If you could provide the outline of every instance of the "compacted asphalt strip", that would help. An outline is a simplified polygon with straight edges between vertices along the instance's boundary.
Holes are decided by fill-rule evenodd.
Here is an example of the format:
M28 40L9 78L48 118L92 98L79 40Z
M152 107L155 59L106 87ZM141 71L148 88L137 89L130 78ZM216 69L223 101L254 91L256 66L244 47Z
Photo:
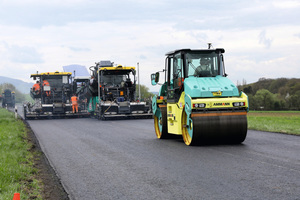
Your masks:
M28 120L29 124L37 137L42 149L60 178L71 199L181 199L300 199L300 137L296 136L273 133L269 133L249 130L248 135L244 143L240 145L215 145L190 147L185 145L181 138L164 140L156 139L153 126L153 120L129 120L101 121L89 118L74 119Z

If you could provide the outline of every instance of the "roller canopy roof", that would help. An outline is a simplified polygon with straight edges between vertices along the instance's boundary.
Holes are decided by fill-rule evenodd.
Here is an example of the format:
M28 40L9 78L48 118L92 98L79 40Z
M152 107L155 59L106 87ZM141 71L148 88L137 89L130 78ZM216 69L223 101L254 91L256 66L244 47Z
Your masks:
M166 56L178 53L179 52L204 52L202 53L217 52L223 53L226 51L222 48L219 48L215 49L179 49L172 51L168 52L165 54Z

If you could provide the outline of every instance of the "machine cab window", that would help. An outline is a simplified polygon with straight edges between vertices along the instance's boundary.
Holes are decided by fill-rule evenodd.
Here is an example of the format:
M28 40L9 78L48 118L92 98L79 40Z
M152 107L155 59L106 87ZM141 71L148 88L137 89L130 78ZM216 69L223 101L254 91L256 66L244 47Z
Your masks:
M188 76L205 77L214 77L218 75L223 75L223 66L220 59L219 58L219 54L218 54L214 52L210 52L206 54L194 52L192 52L186 54L186 73Z

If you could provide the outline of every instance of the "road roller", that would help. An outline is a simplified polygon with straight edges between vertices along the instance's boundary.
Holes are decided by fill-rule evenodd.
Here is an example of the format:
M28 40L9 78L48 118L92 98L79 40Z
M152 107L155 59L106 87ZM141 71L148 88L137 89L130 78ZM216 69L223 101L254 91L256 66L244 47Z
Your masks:
M247 114L249 110L248 101L248 97L244 92L240 92L233 82L227 78L225 71L223 54L226 52L223 48L212 49L210 44L208 49L180 49L166 53L165 68L161 71L151 74L151 85L161 85L158 95L155 95L152 100L152 106L155 131L157 138L161 139L173 137L175 135L182 135L183 140L186 145L196 145L216 143L225 143L236 144L241 143L245 140L247 133ZM160 75L164 76L164 81L159 81Z

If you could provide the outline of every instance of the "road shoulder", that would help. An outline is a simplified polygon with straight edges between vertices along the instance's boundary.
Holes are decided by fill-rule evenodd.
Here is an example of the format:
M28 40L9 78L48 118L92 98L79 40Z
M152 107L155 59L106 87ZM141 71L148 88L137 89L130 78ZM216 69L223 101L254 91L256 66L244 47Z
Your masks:
M34 133L31 129L28 123L24 120L23 121L27 128L28 129L27 134L27 141L32 144L30 149L28 150L33 153L34 153L35 157L34 162L34 166L37 170L37 179L38 179L42 182L43 186L43 191L42 195L43 199L48 200L56 200L58 199L63 200L67 200L69 199L68 195L63 187L59 178L52 167L51 166L47 158L41 149L41 148L37 139Z

